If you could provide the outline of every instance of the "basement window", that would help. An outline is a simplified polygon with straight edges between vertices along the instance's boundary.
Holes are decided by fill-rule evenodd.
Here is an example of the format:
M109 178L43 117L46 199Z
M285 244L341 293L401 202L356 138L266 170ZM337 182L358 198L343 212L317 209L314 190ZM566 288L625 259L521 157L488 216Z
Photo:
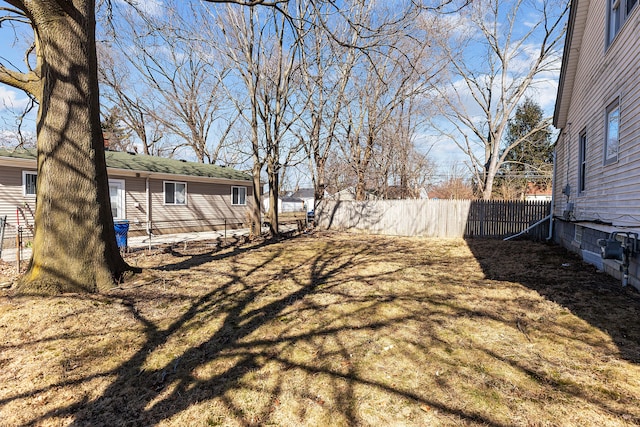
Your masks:
M574 242L580 244L582 243L583 233L584 227L580 226L575 226L574 237Z

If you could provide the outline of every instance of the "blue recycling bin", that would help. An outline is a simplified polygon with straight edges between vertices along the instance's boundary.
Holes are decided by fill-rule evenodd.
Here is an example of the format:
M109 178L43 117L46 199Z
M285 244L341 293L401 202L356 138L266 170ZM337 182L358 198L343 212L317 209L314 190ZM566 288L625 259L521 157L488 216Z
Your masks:
M127 248L128 233L129 227L129 220L120 220L118 221L114 221L114 225L116 238L117 247L122 250Z

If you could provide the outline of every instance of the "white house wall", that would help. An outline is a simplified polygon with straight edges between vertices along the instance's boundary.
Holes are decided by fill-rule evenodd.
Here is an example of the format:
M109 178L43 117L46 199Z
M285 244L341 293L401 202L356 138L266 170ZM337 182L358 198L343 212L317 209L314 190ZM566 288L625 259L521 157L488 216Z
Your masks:
M564 128L557 145L557 172L554 186L556 205L554 214L561 215L568 208L567 203L573 203L573 220L601 221L618 225L640 225L640 102L640 42L637 29L640 25L640 7L636 6L611 45L605 50L606 6L605 0L580 1L580 7L589 7L582 43L576 41L572 47L579 46L579 59L572 94L564 94L571 100L567 116L566 123L559 123ZM606 109L615 99L619 100L620 112L619 147L618 162L604 166L604 149ZM586 171L586 189L578 195L578 151L580 133L586 129L587 138ZM569 197L561 193L568 183L570 187Z

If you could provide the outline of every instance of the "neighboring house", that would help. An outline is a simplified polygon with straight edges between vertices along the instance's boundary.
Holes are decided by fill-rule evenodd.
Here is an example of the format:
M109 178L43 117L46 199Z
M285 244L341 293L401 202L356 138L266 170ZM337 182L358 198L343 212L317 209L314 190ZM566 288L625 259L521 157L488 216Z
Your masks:
M279 196L278 199L278 213L289 212L305 212L305 203L302 199L293 197L285 196ZM268 194L264 194L262 199L263 203L264 212L268 212L270 204L270 202Z
M602 258L598 239L607 239L612 232L626 233L633 232L640 233L640 74L638 70L640 66L640 7L637 0L572 0L553 124L562 131L556 144L554 187L554 239L566 247L580 253L585 260L619 278L622 262ZM629 263L629 282L640 289L638 259L636 254Z
M291 194L290 197L300 199L303 201L305 209L307 213L314 211L315 207L315 192L313 188L304 188L296 191Z
M326 198L329 200L337 201L341 201L356 200L356 191L355 187L349 187L342 190L332 194L327 195ZM380 198L370 191L365 191L365 200L377 200Z
M233 169L212 165L122 152L106 151L106 158L111 204L114 220L129 220L131 234L162 234L178 232L198 231L246 226L252 202L252 181L250 175ZM14 150L0 149L0 218L7 214L8 228L4 238L15 236L17 222L28 230L32 227L36 201L36 150Z
M528 182L526 187L525 194L525 200L530 201L552 201L552 190L551 186L546 186L537 184L533 182Z

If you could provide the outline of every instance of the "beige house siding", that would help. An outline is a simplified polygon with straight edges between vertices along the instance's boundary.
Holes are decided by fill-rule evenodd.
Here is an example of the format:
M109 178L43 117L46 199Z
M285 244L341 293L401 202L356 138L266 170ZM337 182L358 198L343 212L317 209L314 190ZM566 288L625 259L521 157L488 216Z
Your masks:
M250 181L169 175L144 177L142 172L108 169L109 180L122 180L124 184L125 201L124 216L130 223L130 234L135 235L146 234L148 220L155 235L177 232L199 231L228 228L237 228L248 225L247 220L252 201L252 189ZM35 196L23 196L22 172L27 171L35 172L35 160L12 159L6 162L0 160L0 217L7 215L8 226L5 232L5 245L15 238L16 224L16 208L19 207L24 213L20 220L20 225L34 225L33 214L35 210ZM171 206L164 203L164 181L187 182L187 204ZM232 206L232 186L247 187L246 205ZM25 231L24 240L29 240L31 236Z
M150 185L152 205L152 219L154 233L159 230L170 230L177 232L191 230L222 229L226 223L227 228L238 228L242 226L248 226L247 221L250 206L252 201L249 197L252 193L249 182L232 182L224 184L194 181L186 181L178 177L170 179L156 179L150 180ZM181 182L187 182L187 201L185 205L168 205L164 203L164 181ZM246 205L232 206L231 191L232 186L247 187Z
M130 222L130 232L134 234L141 234L146 233L147 215L146 190L145 178L118 175L113 173L109 173L109 179L123 180L125 193L125 208L124 217Z
M31 228L34 224L35 200L35 196L25 196L23 193L23 171L35 172L35 168L25 167L0 167L0 217L7 216L7 226L5 230L5 239L15 239L16 232L19 218L19 224L24 228L24 237L28 239L31 234Z
M639 225L640 219L640 75L637 68L640 63L640 41L636 29L640 24L640 7L635 8L611 45L606 49L606 0L584 1L578 1L578 16L587 13L582 40L573 40L571 54L579 56L571 93L563 93L569 103L565 121L556 124L564 130L558 141L556 156L555 215L562 215L569 203L573 203L573 219L587 221L601 221L618 225ZM615 100L619 100L620 118L618 162L605 165L604 156L607 107ZM578 158L580 133L586 129L587 138L586 169L586 187L584 192L578 194ZM568 197L561 192L568 184L571 189Z

